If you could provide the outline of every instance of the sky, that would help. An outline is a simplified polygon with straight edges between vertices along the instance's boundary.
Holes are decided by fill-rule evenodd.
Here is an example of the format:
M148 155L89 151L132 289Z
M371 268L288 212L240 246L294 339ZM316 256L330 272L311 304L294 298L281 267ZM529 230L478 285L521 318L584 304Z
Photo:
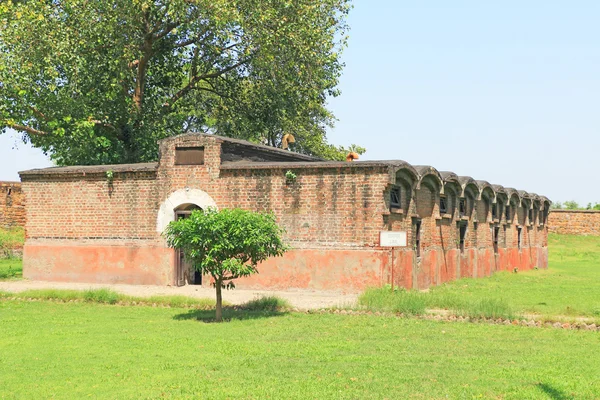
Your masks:
M523 1L441 1L355 0L349 19L350 33L349 45L342 56L346 66L340 81L341 96L330 100L329 107L339 120L328 136L330 143L342 145L357 144L367 148L361 160L400 159L416 165L431 165L435 168L546 196L555 201L575 200L581 204L600 202L600 188L598 184L600 135L600 1L533 0ZM42 153L21 143L17 134L0 134L0 180L18 180L17 171L52 165Z

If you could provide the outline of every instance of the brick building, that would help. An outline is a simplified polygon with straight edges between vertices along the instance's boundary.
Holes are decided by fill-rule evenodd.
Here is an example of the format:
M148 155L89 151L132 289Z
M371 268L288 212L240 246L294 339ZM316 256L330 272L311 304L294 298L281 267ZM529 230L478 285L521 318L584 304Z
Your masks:
M58 167L20 172L27 203L26 241L24 251L24 276L31 279L70 281L169 285L202 282L203 278L191 272L176 252L168 248L161 234L169 222L195 208L242 208L257 211L273 211L286 231L286 241L293 249L282 257L271 259L259 266L259 274L238 280L237 287L332 289L354 292L392 282L407 288L425 288L462 277L483 277L499 270L547 268L547 218L550 201L544 197L437 170L428 166L414 166L402 161L333 162L243 141L203 134L187 134L160 141L160 162L129 165ZM408 246L393 249L380 247L380 231L407 232Z
M20 182L0 182L0 228L7 229L15 227L23 227L25 224L25 212L23 195Z

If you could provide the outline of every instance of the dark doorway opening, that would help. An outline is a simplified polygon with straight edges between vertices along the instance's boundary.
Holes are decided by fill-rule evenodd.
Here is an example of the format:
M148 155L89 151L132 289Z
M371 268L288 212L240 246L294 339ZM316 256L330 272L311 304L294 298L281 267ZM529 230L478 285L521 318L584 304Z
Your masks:
M498 241L499 243L499 236L500 228L498 227L494 227L493 230L493 243L494 253L497 254L498 254L499 250Z
M467 229L467 224L466 222L463 222L459 223L459 245L460 253L463 254L465 250L465 245Z
M178 286L183 286L187 284L194 285L202 285L202 275L199 271L195 270L192 264L186 260L182 251L177 249L176 254L176 259L175 284ZM201 210L201 208L194 204L183 204L175 209L175 218L178 220L189 218L192 212L196 210Z

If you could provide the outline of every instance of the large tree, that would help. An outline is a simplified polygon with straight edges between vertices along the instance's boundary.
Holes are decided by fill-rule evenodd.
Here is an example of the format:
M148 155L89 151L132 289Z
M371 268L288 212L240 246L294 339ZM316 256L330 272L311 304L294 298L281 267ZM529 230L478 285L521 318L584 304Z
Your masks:
M284 133L293 133L297 138L296 151L340 159L348 149L326 144L325 131L335 119L325 106L327 98L339 94L336 89L341 71L340 52L346 43L346 18L350 0L6 0L0 3L0 128L11 128L23 133L25 140L42 149L60 165L131 162L156 160L158 139L188 131L214 132L278 146Z

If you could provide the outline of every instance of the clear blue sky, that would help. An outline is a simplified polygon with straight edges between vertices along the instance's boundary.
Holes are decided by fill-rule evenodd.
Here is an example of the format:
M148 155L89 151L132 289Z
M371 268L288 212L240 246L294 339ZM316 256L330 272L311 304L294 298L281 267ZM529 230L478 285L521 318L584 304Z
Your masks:
M369 150L361 159L402 159L414 164L423 164L503 185L545 195L556 201L573 199L583 204L600 201L600 188L598 184L600 140L600 3L596 1L427 1L357 0L349 19L351 28L349 45L344 54L346 68L340 84L342 95L329 103L339 121L328 138L335 144L358 143ZM17 170L49 165L43 156L21 144L14 150L15 136L0 136L0 179L18 179Z

